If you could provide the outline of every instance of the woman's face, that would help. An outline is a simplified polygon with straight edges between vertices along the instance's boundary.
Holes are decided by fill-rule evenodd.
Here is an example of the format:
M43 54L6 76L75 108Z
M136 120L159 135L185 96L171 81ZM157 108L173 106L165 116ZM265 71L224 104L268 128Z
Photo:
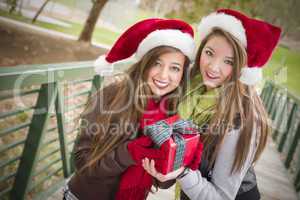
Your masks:
M234 55L232 47L223 36L212 36L207 42L202 50L200 60L200 70L202 75L203 81L207 88L208 89L215 88L223 84L225 80L229 78L232 74L233 68Z
M155 96L160 97L165 95L171 92L177 88L179 86L183 76L185 57L181 52L169 52L171 53L166 53L159 56L158 58L150 68L148 72L147 82L152 92Z

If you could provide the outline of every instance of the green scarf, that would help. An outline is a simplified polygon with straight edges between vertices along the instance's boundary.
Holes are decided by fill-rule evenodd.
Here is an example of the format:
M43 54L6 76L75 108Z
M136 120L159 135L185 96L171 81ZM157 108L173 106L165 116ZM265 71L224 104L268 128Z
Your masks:
M187 90L187 91L181 102L179 104L178 109L178 113L182 119L191 120L197 125L200 127L204 125L209 122L210 119L213 114L214 106L215 108L217 98L218 90L214 89L207 91L204 85L202 80L202 76L200 74L196 76L191 80L190 86Z
M189 87L185 95L182 100L179 104L178 109L178 113L182 119L191 120L200 127L208 123L210 119L213 114L213 110L216 104L217 97L218 93L218 89L214 89L207 91L204 85L202 80L202 76L199 74L192 79ZM181 190L180 186L177 181L175 191L175 200L178 200L180 197L180 190Z

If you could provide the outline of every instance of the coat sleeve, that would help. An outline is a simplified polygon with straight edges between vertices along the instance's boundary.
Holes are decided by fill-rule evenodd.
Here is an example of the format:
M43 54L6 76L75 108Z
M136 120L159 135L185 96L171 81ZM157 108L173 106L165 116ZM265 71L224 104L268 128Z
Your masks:
M99 95L97 93L92 99L88 107L83 114L81 118L81 124L80 133L75 143L74 152L74 162L76 170L81 169L87 162L92 151L92 146L93 138L97 133L100 127L101 129L101 124L97 123L96 120L97 115L101 111ZM131 157L127 149L127 141L124 141L123 143L113 150L109 152L89 171L91 176L96 177L102 177L117 176L127 169L130 165L135 164Z
M250 150L245 162L241 170L231 173L231 169L233 165L234 161L235 153L236 146L239 138L240 130L233 130L225 136L224 141L217 156L215 164L212 173L212 178L210 182L202 176L199 170L194 171L190 171L187 175L182 178L178 180L183 190L188 197L192 200L206 199L207 200L234 200L236 196L242 181L246 173L251 165L254 158L255 150L255 134L252 135L250 146Z
M129 142L124 142L115 149L108 153L100 160L98 162L91 170L89 174L94 177L101 177L118 176L122 174L128 167L134 164L134 162L128 152L127 147L127 143ZM76 170L80 169L87 163L89 155L92 153L91 144L91 140L86 138L81 137L78 142L78 143L75 148L74 153L74 162Z

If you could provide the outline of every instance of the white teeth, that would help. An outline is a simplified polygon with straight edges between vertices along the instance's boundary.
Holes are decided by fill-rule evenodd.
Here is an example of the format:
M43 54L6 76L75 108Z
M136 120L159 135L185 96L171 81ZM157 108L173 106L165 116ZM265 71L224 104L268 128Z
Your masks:
M164 87L168 86L168 82L164 82L156 80L154 80L154 83L159 87Z

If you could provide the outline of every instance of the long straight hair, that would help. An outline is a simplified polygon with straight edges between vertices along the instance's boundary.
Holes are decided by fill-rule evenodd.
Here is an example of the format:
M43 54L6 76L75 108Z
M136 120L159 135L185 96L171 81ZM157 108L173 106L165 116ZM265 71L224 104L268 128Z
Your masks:
M192 70L192 77L199 73L200 73L200 59L202 51L206 43L212 38L218 36L224 37L232 46L234 54L233 73L220 87L220 93L218 97L216 105L213 111L212 117L209 123L208 133L204 136L204 156L209 162L209 168L212 168L217 156L218 152L226 134L238 125L241 132L237 143L235 157L231 172L242 170L241 169L250 151L251 138L255 136L256 145L255 154L253 162L255 162L260 156L265 147L270 128L268 122L268 116L260 98L253 86L246 85L240 82L239 79L241 72L241 68L245 66L247 62L247 54L245 49L239 41L229 33L219 28L215 28L201 43L196 56L196 60ZM254 136L251 134L257 134Z
M95 167L96 163L101 160L102 157L117 147L123 142L129 138L132 133L138 131L138 127L139 119L146 108L147 104L147 100L152 94L151 90L146 82L149 70L160 56L167 53L176 52L181 52L177 49L166 46L160 46L151 50L136 63L131 66L125 73L114 77L113 83L101 89L90 99L85 111L83 113L96 112L95 123L101 124L101 128L93 136L92 152L89 157L88 160L79 171L81 171ZM166 95L167 103L167 112L170 114L175 113L177 108L178 103L186 87L188 73L187 72L190 61L185 55L185 57L183 77L178 88ZM101 105L107 110L112 111L104 113L99 106L92 108L93 103L99 104L98 100L102 100ZM118 125L118 129L115 129L114 125Z

